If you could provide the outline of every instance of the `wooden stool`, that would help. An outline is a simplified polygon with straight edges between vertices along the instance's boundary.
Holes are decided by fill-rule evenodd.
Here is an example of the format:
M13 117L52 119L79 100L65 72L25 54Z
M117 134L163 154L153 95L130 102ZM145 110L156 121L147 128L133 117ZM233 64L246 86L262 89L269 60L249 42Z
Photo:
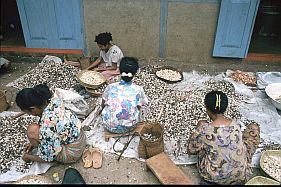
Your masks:
M159 180L162 184L174 184L189 185L194 184L191 179L188 178L179 167L177 167L175 163L163 152L150 158L145 161L146 165L154 174Z
M141 123L139 124L138 124L136 128L132 131L130 133L122 134L112 133L108 131L105 130L104 135L105 141L108 142L110 138L118 137L123 136L134 135L132 134L137 133L139 136L139 134L142 129L144 125L145 124Z

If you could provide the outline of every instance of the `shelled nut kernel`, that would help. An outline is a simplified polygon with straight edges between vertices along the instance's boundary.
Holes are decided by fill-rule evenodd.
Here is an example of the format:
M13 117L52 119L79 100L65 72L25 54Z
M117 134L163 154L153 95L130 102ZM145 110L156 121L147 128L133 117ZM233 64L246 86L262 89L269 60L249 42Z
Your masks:
M155 135L150 133L145 133L141 135L143 136L141 137L145 140L150 141L154 142L152 141L156 141L160 138Z
M281 155L279 156L275 156L271 155L266 157L265 157L263 161L263 164L264 168L263 168L268 174L276 179L280 182L281 182Z
M81 81L87 84L95 85L99 85L105 82L104 79L102 79L100 75L93 71L88 71L84 72L80 78Z
M159 77L169 81L177 81L181 80L181 74L178 72L173 70L167 69L161 69L163 70L156 71L156 75Z

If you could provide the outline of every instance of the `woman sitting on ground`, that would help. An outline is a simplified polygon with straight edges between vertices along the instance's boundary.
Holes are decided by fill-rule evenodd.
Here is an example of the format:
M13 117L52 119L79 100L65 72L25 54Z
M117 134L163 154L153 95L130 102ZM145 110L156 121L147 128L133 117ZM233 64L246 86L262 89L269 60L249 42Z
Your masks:
M27 114L40 117L38 124L29 124L27 131L27 136L30 142L26 145L24 150L25 152L22 158L25 161L50 162L55 161L63 163L72 163L77 161L81 157L86 145L86 138L81 128L81 123L74 113L64 107L62 100L55 98L51 98L52 95L47 85L40 84L32 88L24 88L16 95L16 102L20 109ZM32 148L38 148L36 155L31 154Z
M189 154L198 154L198 161L197 165L200 176L207 181L214 183L227 185L230 184L242 184L250 178L252 172L250 166L253 155L260 141L259 134L259 126L255 123L249 124L244 132L241 131L241 127L236 121L226 118L223 113L226 111L228 104L228 98L222 91L212 91L205 96L205 105L208 115L213 122L209 122L204 120L198 122L195 132L190 137L187 150Z
M139 121L140 108L148 103L148 100L146 96L142 87L132 83L132 79L137 72L139 68L138 62L135 58L129 57L125 57L121 60L119 68L121 75L121 81L119 82L108 85L104 92L103 97L103 101L102 108L103 106L102 115L104 128L113 133L123 133L128 132L134 129Z
M100 50L100 52L99 57L92 62L90 63L92 64L85 69L89 70L93 70L101 72L105 77L109 80L115 76L119 75L118 66L119 68L120 61L123 57L123 54L120 48L116 45L111 42L113 40L112 38L112 34L107 32L106 33L102 33L98 34L95 38L95 42L96 42ZM65 60L64 58L65 63L70 64L76 63L74 62Z

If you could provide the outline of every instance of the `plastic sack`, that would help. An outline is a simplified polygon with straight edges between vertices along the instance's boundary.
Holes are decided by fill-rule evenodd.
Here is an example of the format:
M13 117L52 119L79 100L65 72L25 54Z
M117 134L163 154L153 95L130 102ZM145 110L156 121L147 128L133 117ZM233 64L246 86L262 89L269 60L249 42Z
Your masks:
M281 72L258 72L256 73L257 79L257 84L258 88L263 89L265 89L266 86L273 83L281 83Z
M54 97L58 98L64 101L65 107L69 109L75 113L78 117L79 118L83 118L88 115L89 111L89 106L85 100L84 101L83 96L80 95L75 91L71 89L67 90L56 88L55 90Z
M42 62L45 63L51 61L57 62L58 63L62 63L62 62L61 58L54 56L47 55L43 58Z

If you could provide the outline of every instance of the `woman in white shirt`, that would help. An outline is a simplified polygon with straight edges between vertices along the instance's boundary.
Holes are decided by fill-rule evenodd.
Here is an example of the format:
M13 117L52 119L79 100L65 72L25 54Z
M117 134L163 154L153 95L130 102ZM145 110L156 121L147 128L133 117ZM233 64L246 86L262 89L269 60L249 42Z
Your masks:
M95 41L100 49L100 54L99 58L94 61L87 69L89 70L93 69L97 71L100 71L107 79L111 79L113 76L121 74L119 72L119 67L118 69L121 59L123 58L123 54L120 48L111 42L112 40L112 35L113 34L105 32L107 33L101 33L95 37Z

